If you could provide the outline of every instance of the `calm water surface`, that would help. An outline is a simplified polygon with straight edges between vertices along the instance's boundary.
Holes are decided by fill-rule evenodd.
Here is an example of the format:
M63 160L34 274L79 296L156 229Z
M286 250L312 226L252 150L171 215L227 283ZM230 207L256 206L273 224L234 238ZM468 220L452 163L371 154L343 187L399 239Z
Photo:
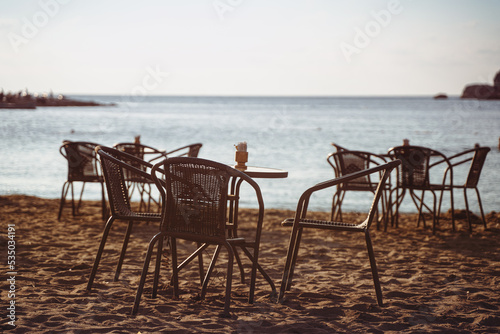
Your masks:
M199 156L233 165L235 143L247 140L249 149L249 165L281 168L289 171L288 179L258 180L267 208L284 208L293 210L300 195L306 188L334 176L325 158L333 150L329 143L334 142L352 149L384 153L391 147L402 144L403 137L410 139L411 144L431 147L449 155L471 148L476 143L492 148L483 171L480 188L486 212L500 210L500 154L497 147L500 135L500 101L479 101L458 99L436 100L426 97L403 98L399 97L374 98L370 97L331 97L327 98L289 97L156 97L136 98L116 96L80 96L75 98L118 103L113 107L77 107L39 108L35 110L0 110L0 117L0 194L26 194L58 199L67 171L66 161L58 152L63 139L91 141L110 146L118 142L131 142L136 135L141 135L142 143L168 150L191 143L200 142L204 144ZM359 193L345 203L345 210L365 209L367 199ZM311 205L315 209L327 210L330 205L330 195L324 194L317 197ZM91 185L85 195L87 199L99 199L99 188ZM461 193L457 191L457 208L464 208ZM404 207L404 211L415 211L409 199ZM241 205L249 207L256 206L252 200ZM461 171L456 177L464 177L466 171Z

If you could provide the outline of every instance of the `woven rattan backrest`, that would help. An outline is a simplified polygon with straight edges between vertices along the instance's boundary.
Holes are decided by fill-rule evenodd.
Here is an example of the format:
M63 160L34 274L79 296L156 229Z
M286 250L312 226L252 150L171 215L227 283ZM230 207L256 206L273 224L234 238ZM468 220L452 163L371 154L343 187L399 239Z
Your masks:
M87 142L80 142L64 141L60 149L61 154L68 160L68 181L76 181L95 182L100 181L100 169L96 157L95 148L98 144Z
M193 158L171 158L165 160L163 164L166 182L166 204L164 208L165 219L161 222L163 231L169 233L199 236L218 239L225 238L225 230L228 194L228 185L236 171L231 167L208 160Z
M138 158L112 148L100 146L96 148L97 154L102 167L112 214L119 216L130 216L131 210L128 185L129 178L136 180L142 180L151 183L153 182L150 175L145 171L151 169L152 165ZM133 166L138 164L138 167Z
M480 175L487 155L490 150L490 147L481 147L476 149L471 164L467 178L466 182L465 187L469 188L473 188L477 187L479 180Z
M127 215L131 210L129 199L128 188L125 179L124 171L122 167L119 163L119 157L111 152L107 152L98 149L97 153L102 167L107 190L108 194L108 198L112 214L120 216Z
M391 149L389 152L394 158L403 161L399 168L398 177L398 184L403 187L410 188L417 187L425 187L429 186L429 162L433 151L427 148L418 146L399 146Z
M327 159L330 164L336 171L336 177L346 175L373 167L385 163L385 159L377 155L368 152L360 151L352 151L343 149L329 155ZM364 187L367 190L375 191L376 184L374 184L371 175L366 175L350 182L351 186L357 190L363 190ZM351 187L348 183L343 187L347 190Z

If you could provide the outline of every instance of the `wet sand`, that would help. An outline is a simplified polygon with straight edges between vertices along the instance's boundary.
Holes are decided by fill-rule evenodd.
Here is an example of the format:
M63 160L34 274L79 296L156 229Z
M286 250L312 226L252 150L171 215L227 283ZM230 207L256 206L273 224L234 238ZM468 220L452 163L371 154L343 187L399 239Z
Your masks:
M450 221L444 217L435 236L429 228L417 227L415 214L402 215L399 228L389 228L387 232L373 230L372 235L385 304L382 308L377 305L364 240L361 235L312 231L304 233L294 284L281 305L269 297L270 289L262 277L258 276L254 305L247 304L248 285L241 283L238 269L234 268L231 318L221 318L224 300L225 260L220 258L205 300L200 300L199 279L195 262L182 271L180 277L181 294L179 300L173 300L168 259L163 260L159 297L150 299L153 275L149 275L138 315L130 315L148 241L158 228L154 223L139 223L133 232L119 282L113 280L114 270L125 229L125 222L115 222L92 291L85 290L104 224L101 218L99 202L85 202L80 216L72 217L67 207L60 222L56 220L59 201L34 197L13 195L0 197L0 217L3 229L0 241L2 270L0 326L5 332L20 333L259 333L328 333L337 332L360 333L411 333L415 332L456 333L498 332L500 325L500 238L500 214L493 212L487 215L488 231L477 221L471 236L466 229L465 214L458 222L458 232L451 232ZM288 242L290 229L279 226L282 219L293 216L293 211L267 209L261 243L260 262L279 288ZM7 228L10 223L15 227L16 253L15 297L16 327L9 326L7 315L9 283L7 279ZM241 211L242 230L249 229L255 210L245 209ZM189 243L181 243L179 247L186 252L194 246ZM313 217L319 217L325 213L315 213ZM208 264L210 252L204 257Z

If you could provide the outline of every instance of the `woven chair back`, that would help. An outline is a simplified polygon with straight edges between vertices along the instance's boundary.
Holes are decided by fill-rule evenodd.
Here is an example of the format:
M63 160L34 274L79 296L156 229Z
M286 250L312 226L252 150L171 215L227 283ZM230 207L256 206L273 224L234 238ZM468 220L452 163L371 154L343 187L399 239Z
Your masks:
M87 142L77 142L65 141L60 149L61 154L68 160L68 181L99 182L101 181L100 169L96 157L95 148L98 144Z
M429 166L430 158L433 152L433 150L427 148L416 146L400 146L392 149L392 154L394 154L394 158L403 161L399 168L398 179L398 184L403 187L408 188L417 188L428 187L430 183L429 178Z
M469 171L466 181L465 187L469 188L473 188L477 187L482 169L484 165L486 157L491 148L488 147L481 147L477 148L473 157Z
M153 182L150 174L148 173L152 167L152 165L138 158L126 153L112 148L99 146L96 149L102 167L112 214L118 216L128 216L132 213L130 202L130 195L129 191L130 179L139 180L143 180L149 183Z
M202 159L190 158L171 158L164 161L164 168L166 184L166 204L164 208L164 214L166 218L162 223L163 232L172 233L197 235L205 237L225 238L225 230L228 194L228 186L234 172L231 167Z

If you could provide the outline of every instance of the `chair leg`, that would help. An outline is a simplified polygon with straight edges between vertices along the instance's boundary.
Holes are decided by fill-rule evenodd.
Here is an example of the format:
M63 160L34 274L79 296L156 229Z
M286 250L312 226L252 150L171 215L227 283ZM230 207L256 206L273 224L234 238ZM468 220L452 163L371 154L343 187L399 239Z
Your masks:
M76 216L76 210L74 198L74 186L72 181L70 184L71 189L72 205L72 215L75 216Z
M468 222L469 232L472 233L472 225L469 208L467 194L467 188L464 188L464 198L466 207L466 211Z
M280 290L278 297L278 302L281 302L284 296L285 291L290 289L291 281L292 260L294 257L295 251L295 247L297 247L297 243L296 241L299 237L299 232L302 229L298 228L292 230L288 249L287 253L287 257L285 263Z
M342 221L342 216L341 207L345 193L341 190L337 189L336 193L333 195L332 200L331 221Z
M420 200L420 205L416 207L418 207L418 218L417 227L419 226L420 222L420 218L422 217L423 226L425 229L426 225L425 217L422 213L422 208L424 205L424 201L425 191L422 191L422 194ZM414 201L417 206L417 203L414 199ZM412 195L414 195L413 191L412 190ZM418 198L416 195L414 196L417 198ZM413 199L413 196L412 197Z
M374 253L370 236L368 231L365 231L365 236L367 247L372 273L377 299L378 305L383 307L382 293L375 259Z
M487 229L487 225L483 208L482 203L480 196L479 191L476 187L475 189L478 200L478 203L480 210L483 222L484 228Z
M172 270L173 290L173 295L174 299L178 299L179 298L178 279L178 274L180 269L178 268L177 261L177 255L176 238L172 237L171 238L171 250Z
M133 226L133 221L129 221L124 238L122 249L120 254L119 261L118 261L115 273L114 281L118 281L124 259L126 252L130 236Z
M286 289L288 291L290 290L293 279L296 263L300 245L301 241L301 237L303 230L304 229L300 228L297 233L297 236L295 242L295 246L293 247L294 251L293 250L291 265L290 270L288 274L289 275L288 279L288 283Z
M178 265L177 270L179 271L192 261L197 255L199 260L200 260L200 253L204 251L209 245L210 244L205 243L203 244L199 244L199 245L198 249L194 252L180 264ZM204 276L205 276L203 268L203 262L201 262L201 266L199 263L199 266L202 271L200 271L200 285L204 284L203 283ZM173 277L172 275L171 284L173 284ZM201 261L203 261L202 256L201 257Z
M227 244L226 247L228 254L227 276L226 281L225 303L224 310L224 317L230 317L230 303L231 299L232 279L233 265L234 253L232 248L231 245Z
M454 209L454 203L453 188L450 188L450 199L451 211L452 225L452 229L454 233L456 231Z
M108 220L105 226L105 227L98 250L91 273L87 286L87 290L91 290L96 273L104 248L108 235L114 220L114 216L111 216Z
M159 277L161 266L161 262L163 246L164 238L162 237L163 238L159 238L157 249L156 261L153 286L152 298L156 298L157 294L157 291L159 283Z
M102 219L105 220L108 218L108 215L106 201L104 185L105 184L101 182L101 203L102 215Z
M238 266L240 271L241 283L244 284L245 282L245 274L242 262L241 263L241 259L237 251L235 249L234 253L236 260Z
M434 235L436 231L436 227L439 223L439 215L437 215L437 199L436 195L434 191L431 191L433 196L433 213L432 211L433 217L433 224L432 229Z
M68 191L70 186L68 181L65 181L63 185L61 195L60 205L58 215L58 221L60 220L62 213L63 207L64 207L67 194Z
M258 262L254 260L254 257L250 252L245 246L240 246L246 255L250 260L256 267L266 280L269 284L272 290L272 295L273 297L276 293L276 288L273 281ZM249 295L249 303L252 304L253 302L253 292ZM251 289L253 286L253 291L255 290L256 273L255 276L255 280L254 278L253 283L253 285L251 280Z
M201 299L204 299L206 294L206 290L208 285L209 280L214 268L221 249L221 245L217 245L217 246L213 255L212 260L210 264L204 279L203 281L201 293Z
M204 269L203 260L203 255L201 251L198 255L198 262L200 278L200 284L203 284ZM199 248L203 245L199 242L197 244L198 249Z
M83 182L77 206L76 207L76 213L79 214L81 205L82 203L83 194L86 182Z
M403 189L400 196L399 191L399 187L395 189L396 194L395 211L391 218L391 225L395 226L397 229L399 226L399 208L401 204L404 199L406 193L406 189ZM392 197L392 190L391 192L391 199ZM391 210L392 212L392 207Z
M155 235L151 240L148 246L146 257L144 263L142 272L134 303L132 311L132 315L136 314L139 308L140 301L142 294L146 278L148 271L149 265L154 247L158 239L159 238L163 238L163 234L160 232Z

